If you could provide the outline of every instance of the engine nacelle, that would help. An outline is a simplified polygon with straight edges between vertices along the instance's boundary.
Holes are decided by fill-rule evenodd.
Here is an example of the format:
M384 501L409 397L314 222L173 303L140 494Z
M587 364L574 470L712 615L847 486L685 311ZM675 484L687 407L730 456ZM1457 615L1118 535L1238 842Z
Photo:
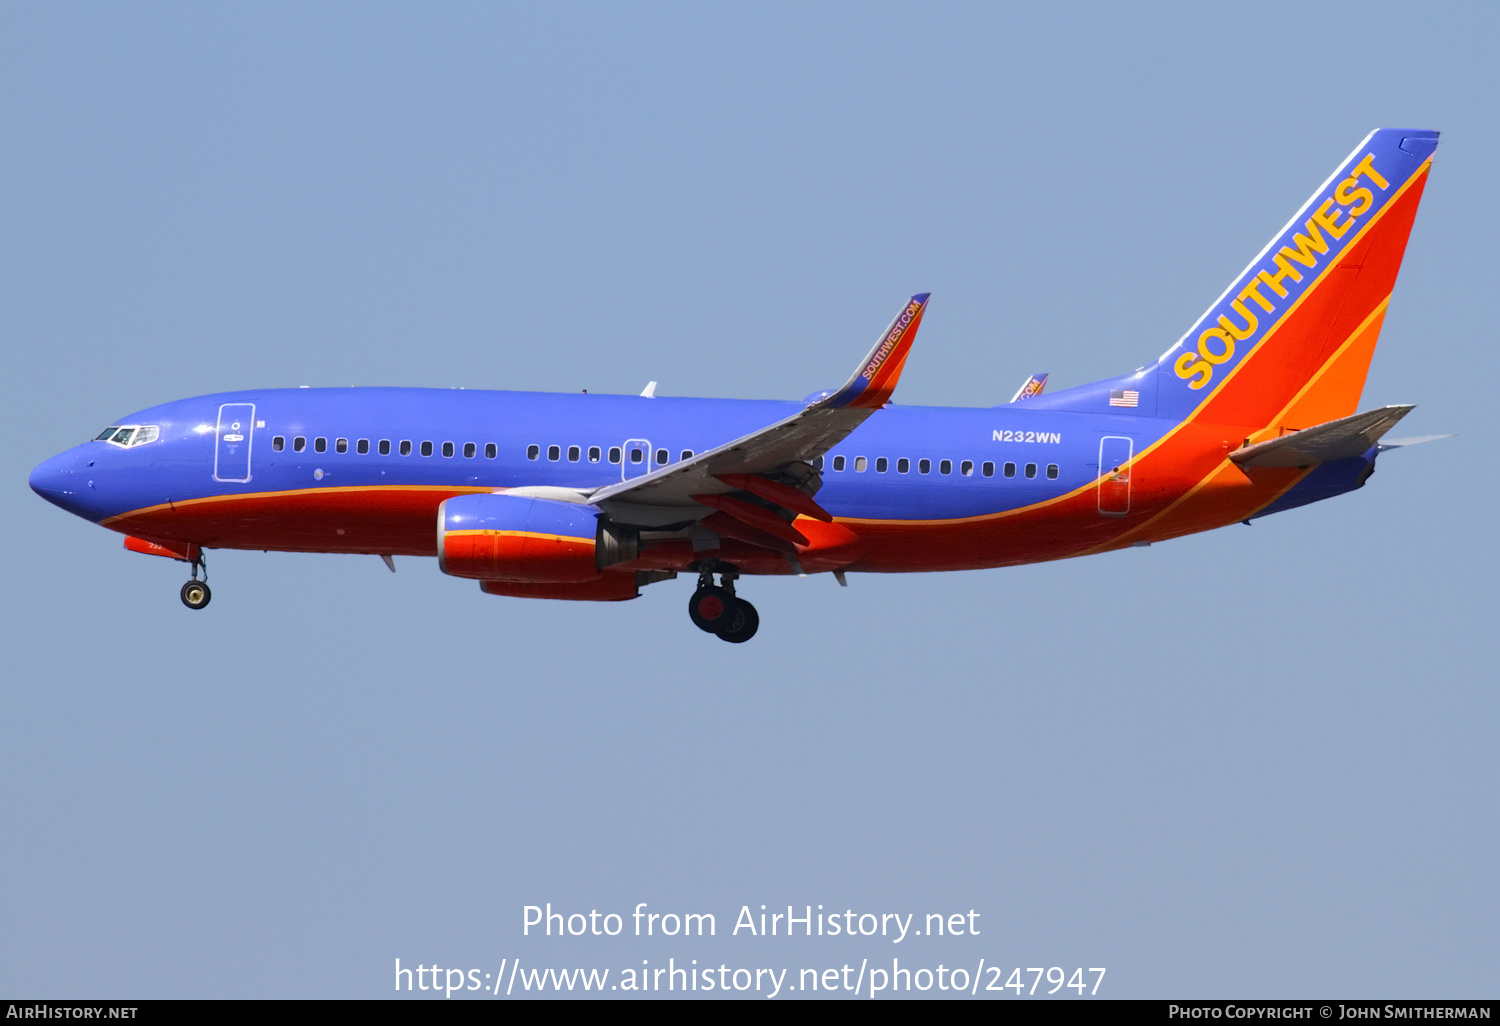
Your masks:
M445 500L439 507L437 521L437 552L442 572L463 578L531 584L578 584L600 580L601 574L596 556L599 512L593 507L553 500L491 493L458 496Z

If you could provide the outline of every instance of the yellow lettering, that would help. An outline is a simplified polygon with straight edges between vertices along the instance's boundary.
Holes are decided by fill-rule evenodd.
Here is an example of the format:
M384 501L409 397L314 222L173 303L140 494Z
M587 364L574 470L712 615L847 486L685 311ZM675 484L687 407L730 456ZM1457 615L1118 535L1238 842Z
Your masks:
M1213 372L1212 367L1207 363L1200 360L1197 352L1189 351L1180 355L1174 365L1174 370L1179 377L1185 379L1196 376L1195 380L1189 382L1189 388L1194 389L1200 389L1211 379Z
M1307 224L1309 235L1295 234L1293 240L1296 250L1289 246L1281 248L1280 253L1306 267L1314 267L1317 262L1317 255L1328 252L1328 243L1310 220Z
M1330 237L1336 240L1342 237L1353 224L1353 218L1358 215L1351 212L1348 219L1341 225L1337 223L1338 216L1344 212L1336 209L1330 210L1333 206L1333 199L1324 201L1307 224L1309 232L1316 232L1314 225L1320 226L1328 231ZM1360 190L1368 193L1368 190Z
M1235 350L1235 339L1225 332L1217 328L1211 328L1206 330L1200 335L1197 352L1205 360L1212 364L1223 364L1233 357ZM1217 338L1223 342L1224 348L1223 353L1213 353L1208 345L1209 338Z
M1226 333L1236 340L1243 340L1248 338L1254 333L1258 326L1258 320L1254 313L1250 311L1242 301L1237 298L1231 304L1233 310L1245 320L1246 326L1242 329L1235 325L1227 315L1221 315L1218 319L1219 323Z
M1368 178L1375 184L1384 190L1389 188L1389 182L1373 169L1373 154L1367 154L1351 173L1351 178L1356 180L1362 175Z
M1350 178L1341 183L1334 191L1334 198L1340 205L1349 206L1357 204L1347 212L1351 218L1360 216L1372 206L1374 201L1373 193L1368 188L1358 187L1358 178Z
M1274 312L1274 305L1264 298L1259 291L1260 279L1253 279L1242 291L1238 297L1241 301L1247 298L1254 299L1265 312Z
M1286 252L1285 247L1282 252L1275 255L1272 259L1279 271L1274 275L1267 271L1260 272L1257 277L1271 287L1276 294L1283 298L1287 297L1288 293L1281 283L1286 277L1291 277L1294 282L1300 282L1303 275L1290 265L1282 254Z

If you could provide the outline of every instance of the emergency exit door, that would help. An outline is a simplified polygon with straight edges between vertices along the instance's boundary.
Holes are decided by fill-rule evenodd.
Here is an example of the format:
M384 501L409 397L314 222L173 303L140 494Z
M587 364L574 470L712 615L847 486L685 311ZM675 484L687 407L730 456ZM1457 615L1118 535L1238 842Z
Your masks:
M627 480L645 475L652 470L651 442L645 439L627 439L623 446L622 469L622 478Z

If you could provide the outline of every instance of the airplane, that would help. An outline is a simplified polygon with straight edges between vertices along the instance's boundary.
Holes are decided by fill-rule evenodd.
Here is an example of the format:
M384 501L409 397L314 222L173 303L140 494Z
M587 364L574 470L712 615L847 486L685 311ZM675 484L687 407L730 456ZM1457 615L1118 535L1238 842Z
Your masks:
M760 617L735 584L755 575L882 573L995 568L1142 546L1277 513L1362 487L1382 450L1427 439L1381 440L1412 405L1356 410L1436 146L1436 131L1380 129L1368 135L1187 332L1160 358L1126 374L1043 395L1045 375L1033 376L1010 403L990 408L907 407L890 402L930 299L913 295L844 385L797 402L658 397L653 381L641 396L404 388L262 389L216 394L153 406L118 420L93 439L43 462L29 475L32 490L61 508L124 535L126 549L184 561L192 574L179 594L191 610L210 604L205 551L219 548L362 554L436 557L442 573L473 580L490 596L621 602L681 573L697 576L688 611L695 626L731 644L756 634Z

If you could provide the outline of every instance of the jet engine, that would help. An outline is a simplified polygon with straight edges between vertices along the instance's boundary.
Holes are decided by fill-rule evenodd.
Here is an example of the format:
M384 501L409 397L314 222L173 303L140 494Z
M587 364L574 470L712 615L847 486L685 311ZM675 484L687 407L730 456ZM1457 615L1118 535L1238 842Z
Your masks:
M547 499L489 493L458 496L445 500L439 507L437 519L437 552L441 571L450 575L480 580L521 584L578 584L597 581L602 577L598 559L599 512L593 507Z

